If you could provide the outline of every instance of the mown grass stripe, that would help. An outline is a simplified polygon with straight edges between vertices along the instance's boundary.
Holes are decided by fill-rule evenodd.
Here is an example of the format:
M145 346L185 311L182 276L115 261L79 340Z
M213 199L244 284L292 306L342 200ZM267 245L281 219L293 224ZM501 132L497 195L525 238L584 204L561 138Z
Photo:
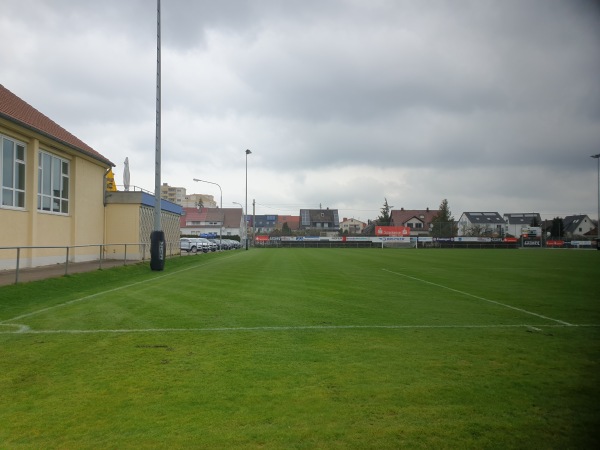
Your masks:
M575 326L572 324L567 322L552 318L520 308L500 302L492 300L443 285L422 279L390 270L384 268L383 271L407 278L444 289L470 297L497 305L541 318L547 320L559 323L565 326Z

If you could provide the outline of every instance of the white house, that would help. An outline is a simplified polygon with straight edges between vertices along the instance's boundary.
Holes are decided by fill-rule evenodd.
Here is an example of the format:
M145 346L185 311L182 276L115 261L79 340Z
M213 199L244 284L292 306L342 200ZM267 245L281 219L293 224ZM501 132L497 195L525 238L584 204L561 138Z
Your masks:
M503 216L506 223L506 233L515 236L521 236L521 229L524 227L528 227L532 226L535 221L538 227L542 225L541 217L539 213L533 213L505 213Z
M506 221L496 212L463 212L458 222L458 236L485 236L496 237L506 235Z

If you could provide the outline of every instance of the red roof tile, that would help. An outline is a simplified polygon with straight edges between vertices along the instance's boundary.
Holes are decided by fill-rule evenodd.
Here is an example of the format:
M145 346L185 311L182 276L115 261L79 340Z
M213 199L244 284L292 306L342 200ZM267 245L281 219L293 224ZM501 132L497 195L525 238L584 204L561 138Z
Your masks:
M111 166L116 166L112 162L95 150L33 107L0 84L0 116L66 145L101 162Z
M404 226L411 218L416 218L425 223L427 227L432 221L434 217L438 214L439 210L406 210L403 209L399 210L391 210L391 225L396 226Z

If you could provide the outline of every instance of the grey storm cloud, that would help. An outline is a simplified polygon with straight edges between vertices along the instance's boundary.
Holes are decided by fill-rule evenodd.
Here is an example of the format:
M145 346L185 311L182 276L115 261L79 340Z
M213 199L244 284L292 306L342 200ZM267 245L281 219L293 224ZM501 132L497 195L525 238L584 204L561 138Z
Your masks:
M436 207L446 197L455 210L487 209L502 212L534 209L543 213L595 211L594 162L588 157L599 152L600 132L600 5L592 0L479 0L447 2L321 0L303 1L209 1L161 0L162 37L164 182L198 190L190 179L200 175L218 178L237 199L243 187L244 149L251 147L252 193L264 205L328 204L378 214L384 196L400 208ZM89 2L66 0L4 0L0 38L0 82L117 163L130 156L133 180L149 188L153 180L152 165L156 47L156 2L140 0Z

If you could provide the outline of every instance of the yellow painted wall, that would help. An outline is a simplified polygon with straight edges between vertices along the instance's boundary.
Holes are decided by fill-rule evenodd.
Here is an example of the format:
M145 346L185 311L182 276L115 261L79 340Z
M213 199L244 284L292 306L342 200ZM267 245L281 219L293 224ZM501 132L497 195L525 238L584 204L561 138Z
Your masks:
M122 244L124 245L111 245L106 247L106 253L104 257L114 259L124 259L126 255L128 260L138 260L142 259L143 251L138 245L129 245L125 246L124 244L132 244L140 242L139 231L139 215L140 205L137 203L106 204L106 243Z
M0 208L0 247L25 246L69 246L87 244L102 244L104 237L104 207L103 202L104 174L109 167L62 144L5 119L0 119L0 133L26 144L25 163L25 209ZM40 149L47 152L70 161L69 214L61 215L37 210L38 170L38 159ZM64 262L66 253L65 249L22 249L20 267L27 267ZM97 259L99 254L99 247L88 247L70 250L70 261L79 261ZM11 269L15 267L15 252L7 250L0 250L0 269Z

